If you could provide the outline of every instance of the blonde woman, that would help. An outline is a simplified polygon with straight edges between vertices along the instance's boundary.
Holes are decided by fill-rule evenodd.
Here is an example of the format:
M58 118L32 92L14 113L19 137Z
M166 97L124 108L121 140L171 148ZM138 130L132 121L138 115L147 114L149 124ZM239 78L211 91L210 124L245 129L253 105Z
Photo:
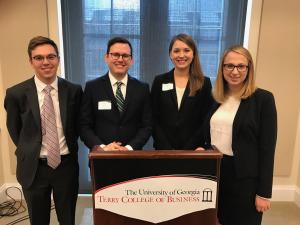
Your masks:
M270 201L272 190L272 185L274 156L277 133L277 116L275 103L273 95L268 91L256 87L255 85L253 60L248 50L240 46L233 46L225 51L220 64L215 86L213 91L213 95L217 103L214 107L205 126L207 131L205 136L206 144L216 146L223 154L221 170L219 197L218 216L219 220L222 225L256 225L261 224L262 217L262 213L270 208Z

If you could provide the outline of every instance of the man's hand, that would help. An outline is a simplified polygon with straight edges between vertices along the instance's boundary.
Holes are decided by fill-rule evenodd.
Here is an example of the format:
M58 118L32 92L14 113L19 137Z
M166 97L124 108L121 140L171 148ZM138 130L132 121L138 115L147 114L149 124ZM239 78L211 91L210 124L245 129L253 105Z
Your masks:
M124 146L123 147L121 142L119 142L115 141L107 145L98 145L92 148L94 149L91 150L102 151L128 151L133 149L130 149Z
M122 147L121 144L121 142L115 142L115 141L103 147L103 150L106 151L113 151L120 150L120 147Z
M129 151L129 149L124 146L119 146L119 149L117 150L122 151Z

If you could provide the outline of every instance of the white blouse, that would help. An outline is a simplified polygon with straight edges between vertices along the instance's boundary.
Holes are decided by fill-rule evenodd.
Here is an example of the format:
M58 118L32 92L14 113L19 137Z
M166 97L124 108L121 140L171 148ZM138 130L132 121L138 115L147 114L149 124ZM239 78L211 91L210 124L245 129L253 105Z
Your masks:
M180 107L181 103L185 90L185 88L182 88L176 87L176 92L177 98L178 110Z
M232 132L233 122L238 109L240 104L240 99L230 96L224 103L220 105L220 106L211 118L210 123L211 144L217 147L222 154L233 156L232 143Z

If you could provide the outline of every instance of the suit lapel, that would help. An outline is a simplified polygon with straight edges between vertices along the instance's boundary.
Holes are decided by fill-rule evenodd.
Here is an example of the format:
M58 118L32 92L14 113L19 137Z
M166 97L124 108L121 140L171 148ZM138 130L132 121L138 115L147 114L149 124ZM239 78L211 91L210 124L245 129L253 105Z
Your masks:
M174 69L170 71L167 75L165 79L162 84L162 86L165 84L172 83L173 85L173 89L169 91L165 91L168 92L165 94L170 94L171 96L172 101L174 104L175 109L178 110L178 104L177 99L176 88L174 78Z
M242 99L233 122L233 137L234 139L239 131L239 130L241 123L247 115L249 111L249 109L250 99L246 99L244 100Z
M128 109L128 106L132 99L133 99L134 92L135 88L134 90L134 84L132 79L128 74L128 80L126 90L125 102L123 115L125 114Z
M171 92L172 94L172 99L174 103L176 110L178 110L178 103L177 99L176 86L174 78L174 75L172 74L171 78L170 82L171 81L170 83L173 83L173 88Z
M34 78L33 77L30 81L29 79L29 84L27 89L26 91L26 95L35 121L38 126L41 127L41 118L40 113L39 102L38 98L37 89L34 80Z
M116 109L118 109L118 108L115 96L113 92L112 85L109 78L108 74L103 77L102 78L103 85L105 89L106 94L107 92L108 99L110 99L112 104L113 104Z
M67 121L67 106L68 92L67 88L64 83L63 79L58 77L58 93L59 105L61 118L62 124L64 131L66 131Z

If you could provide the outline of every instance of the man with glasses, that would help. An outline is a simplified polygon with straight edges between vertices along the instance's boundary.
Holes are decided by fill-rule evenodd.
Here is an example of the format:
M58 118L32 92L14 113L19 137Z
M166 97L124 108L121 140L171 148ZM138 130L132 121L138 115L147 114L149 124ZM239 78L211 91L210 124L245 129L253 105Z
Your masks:
M88 148L107 151L114 150L120 151L139 150L144 146L151 134L151 114L149 85L141 82L134 78L128 75L128 70L133 63L133 56L131 43L127 39L120 37L116 37L109 40L106 53L104 59L107 64L109 69L108 73L101 77L86 83L80 114L80 137Z
M78 190L78 183L79 169L77 155L78 147L77 143L78 135L78 122L79 120L77 111L80 106L82 91L81 86L73 84L57 76L57 71L60 59L57 46L54 41L46 37L38 36L30 40L28 48L29 61L35 73L34 77L12 87L7 89L4 105L7 112L7 127L13 141L17 148L15 153L17 158L17 178L22 187L25 199L27 204L31 225L49 225L50 221L51 201L51 193L52 193L58 220L61 225L75 225L75 212Z

